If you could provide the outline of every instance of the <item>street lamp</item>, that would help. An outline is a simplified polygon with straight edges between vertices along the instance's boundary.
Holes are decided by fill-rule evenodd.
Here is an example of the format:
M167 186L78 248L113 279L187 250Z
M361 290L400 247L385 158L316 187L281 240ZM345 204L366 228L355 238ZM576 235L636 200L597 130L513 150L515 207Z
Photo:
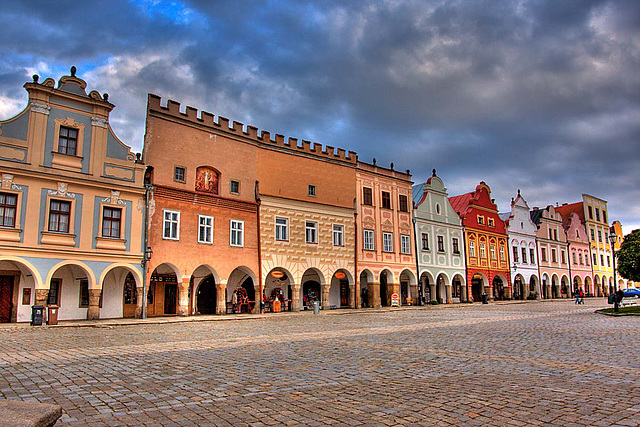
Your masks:
M616 291L617 293L617 287L616 266L616 260L615 247L614 247L618 237L615 232L614 230L611 230L609 237L611 244L612 253L613 261L614 284L613 290L615 294Z

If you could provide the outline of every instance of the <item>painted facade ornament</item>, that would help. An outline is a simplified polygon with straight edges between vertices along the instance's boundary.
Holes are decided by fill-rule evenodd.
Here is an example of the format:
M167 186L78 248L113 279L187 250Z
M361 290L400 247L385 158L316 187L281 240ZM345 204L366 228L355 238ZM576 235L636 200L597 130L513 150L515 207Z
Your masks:
M218 195L218 180L219 176L218 172L211 168L207 167L198 167L196 173L195 191L205 192Z
M121 191L113 190L111 192L111 198L110 203L113 204L119 204L119 200L120 192Z
M13 183L14 176L11 174L6 173L2 174L2 188L11 188L11 187Z
M68 183L60 182L59 181L57 191L55 190L48 190L48 195L52 195L53 196L71 198L75 199L76 198L76 194L75 193L71 193L67 191L68 187Z
M50 115L51 106L47 104L36 102L31 102L31 110L32 112L41 113L46 115Z
M107 119L99 117L91 117L91 122L92 126L97 127L106 128L108 127L108 123Z

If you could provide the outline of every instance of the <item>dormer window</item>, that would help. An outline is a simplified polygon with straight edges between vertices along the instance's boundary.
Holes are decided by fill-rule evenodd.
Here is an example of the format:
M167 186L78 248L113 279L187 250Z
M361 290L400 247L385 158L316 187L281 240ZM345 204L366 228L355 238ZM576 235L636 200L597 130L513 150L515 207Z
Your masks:
M75 156L77 151L78 131L79 130L63 126L60 126L60 130L58 144L58 153L65 154Z

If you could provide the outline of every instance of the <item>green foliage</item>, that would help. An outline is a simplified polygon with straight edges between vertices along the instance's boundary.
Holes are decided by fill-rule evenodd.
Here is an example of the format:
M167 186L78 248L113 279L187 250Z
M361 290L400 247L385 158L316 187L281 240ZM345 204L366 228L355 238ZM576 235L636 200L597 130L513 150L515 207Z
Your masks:
M437 305L439 304L438 301L431 301L430 304L433 305Z
M636 230L625 237L620 249L616 254L618 262L617 265L619 275L635 282L640 281L640 230Z

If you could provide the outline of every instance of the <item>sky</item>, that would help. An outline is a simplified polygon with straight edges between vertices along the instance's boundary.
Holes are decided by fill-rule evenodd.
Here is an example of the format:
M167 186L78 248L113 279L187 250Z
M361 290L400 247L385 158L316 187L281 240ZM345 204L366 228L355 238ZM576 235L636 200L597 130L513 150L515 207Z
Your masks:
M360 160L411 171L415 183L426 181L434 167L452 196L472 191L481 180L489 184L501 212L510 211L510 201L519 188L530 207L580 201L584 192L608 200L609 218L621 220L625 234L640 227L640 5L638 1L561 0L360 1L116 0L94 2L9 0L0 10L0 119L8 119L26 107L27 95L22 86L33 74L58 79L74 64L90 89L108 93L115 108L109 121L120 139L139 152L143 143L147 92L217 114L269 131L357 152Z

